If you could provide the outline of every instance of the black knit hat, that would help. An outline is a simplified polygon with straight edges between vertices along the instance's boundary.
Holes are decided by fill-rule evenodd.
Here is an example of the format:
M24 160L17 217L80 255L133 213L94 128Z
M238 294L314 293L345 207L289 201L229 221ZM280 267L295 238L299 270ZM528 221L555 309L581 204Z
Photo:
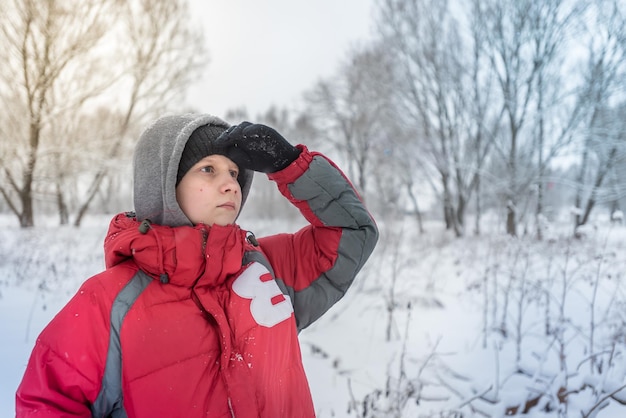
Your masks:
M225 155L225 149L221 147L215 146L214 141L227 129L222 126L208 125L203 125L194 130L188 140L183 150L179 163L177 175L176 187L184 176L197 162L206 157L214 154ZM241 188L242 194L242 206L246 199L249 191L252 180L252 173L251 171L240 168L237 180Z
M203 125L194 130L187 142L182 153L179 163L177 177L176 185L178 185L183 177L197 162L206 157L213 154L223 154L213 145L213 141L226 129L222 127L211 125Z

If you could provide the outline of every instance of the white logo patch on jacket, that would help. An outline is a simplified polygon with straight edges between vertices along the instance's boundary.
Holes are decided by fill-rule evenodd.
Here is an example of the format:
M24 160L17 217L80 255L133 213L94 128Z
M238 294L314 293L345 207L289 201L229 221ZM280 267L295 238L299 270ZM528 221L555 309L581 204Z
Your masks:
M293 308L289 295L284 295L266 267L257 262L253 262L248 267L233 283L232 288L234 292L242 298L251 299L250 306L250 310L253 318L259 325L267 327L272 327L289 318L293 312Z

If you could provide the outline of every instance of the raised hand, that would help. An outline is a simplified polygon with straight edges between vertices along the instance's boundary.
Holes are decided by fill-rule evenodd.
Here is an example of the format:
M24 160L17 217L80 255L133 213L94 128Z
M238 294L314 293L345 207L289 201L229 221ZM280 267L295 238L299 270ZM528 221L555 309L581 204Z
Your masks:
M220 135L215 142L215 145L224 149L224 154L233 161L241 168L266 173L273 173L284 169L299 156L300 150L292 145L286 140L274 129L265 125L243 122L238 125L232 126Z

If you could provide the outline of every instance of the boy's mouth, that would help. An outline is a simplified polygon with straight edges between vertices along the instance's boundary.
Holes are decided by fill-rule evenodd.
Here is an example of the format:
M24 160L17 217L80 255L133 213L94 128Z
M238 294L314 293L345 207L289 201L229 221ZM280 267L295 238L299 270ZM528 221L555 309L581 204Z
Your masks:
M236 205L232 202L227 202L218 206L218 207L227 209L234 210L236 209Z

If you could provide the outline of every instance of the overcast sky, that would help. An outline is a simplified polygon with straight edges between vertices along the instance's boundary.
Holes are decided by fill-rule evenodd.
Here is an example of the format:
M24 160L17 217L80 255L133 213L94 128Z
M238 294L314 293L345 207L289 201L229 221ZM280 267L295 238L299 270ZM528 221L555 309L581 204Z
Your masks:
M316 80L333 74L351 45L364 41L371 36L373 0L190 0L191 10L194 19L204 26L206 40L210 61L203 80L189 92L189 102L200 111L222 116L228 109L245 106L252 117L266 110L270 105L287 106L296 105L303 91L312 87Z

